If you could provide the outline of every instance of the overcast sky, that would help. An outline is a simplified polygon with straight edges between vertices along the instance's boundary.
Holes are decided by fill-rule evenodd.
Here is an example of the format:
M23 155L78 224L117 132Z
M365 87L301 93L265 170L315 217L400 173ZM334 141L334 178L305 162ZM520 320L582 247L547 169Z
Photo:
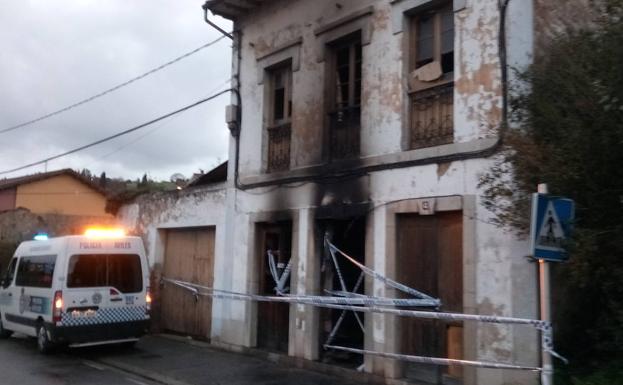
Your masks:
M221 35L203 21L202 0L0 0L0 130L60 109L128 80L217 38ZM55 155L145 122L194 102L228 86L226 82L230 77L230 39L223 40L165 69L94 101L27 127L0 135L0 172ZM49 171L67 167L77 169L88 168L97 176L104 170L109 177L137 178L146 173L152 178L162 180L177 172L189 176L200 169L206 170L227 159L228 132L224 120L224 107L229 101L229 94L186 112L133 133L48 164ZM45 171L42 165L15 173L0 175L0 178ZM228 31L232 26L221 18L219 23Z

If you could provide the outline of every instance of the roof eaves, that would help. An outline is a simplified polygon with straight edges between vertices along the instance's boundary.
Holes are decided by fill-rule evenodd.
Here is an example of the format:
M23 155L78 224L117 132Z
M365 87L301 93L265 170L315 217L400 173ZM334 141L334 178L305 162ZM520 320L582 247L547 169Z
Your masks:
M268 0L208 0L206 3L206 7L213 13L228 19L233 20L248 14L264 4Z

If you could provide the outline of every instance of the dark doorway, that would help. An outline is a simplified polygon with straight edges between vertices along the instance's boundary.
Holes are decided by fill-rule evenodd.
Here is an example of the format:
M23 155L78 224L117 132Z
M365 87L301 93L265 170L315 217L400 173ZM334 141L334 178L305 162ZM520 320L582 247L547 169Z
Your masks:
M397 219L397 278L400 282L441 300L442 304L441 310L447 312L463 312L463 303L462 212L441 212L435 215L425 216L414 214L399 215ZM406 354L435 357L463 358L463 328L461 322L452 323L404 317L402 321L402 352ZM462 367L454 365L446 367L421 364L407 364L405 376L422 382L436 384L455 383L462 378Z
M321 240L324 244L324 237L326 233L331 242L338 248L359 262L365 265L365 230L366 222L364 216L357 218L342 220L326 220L318 221ZM364 323L364 313L358 313L358 320L353 312L348 311L344 316L339 327L335 330L331 344L359 349L363 349L364 343L364 334L360 325ZM321 287L325 295L330 295L326 291L342 291L343 287L330 254L323 244L322 250L325 250L321 271ZM324 362L350 367L357 367L363 363L363 356L359 354L321 349L321 357ZM347 291L352 292L361 274L361 270L351 262L339 255L335 255ZM332 309L321 309L321 320L320 345L324 345L341 317L343 311ZM364 284L363 279L356 292L364 295Z
M267 252L271 251L274 257L278 274L282 275L291 256L292 240L292 225L290 220L273 224L258 224L257 230L258 242L259 290L259 294L272 296L277 295L275 281L271 275ZM258 302L257 343L257 348L278 352L287 353L288 349L289 323L289 304L278 302Z

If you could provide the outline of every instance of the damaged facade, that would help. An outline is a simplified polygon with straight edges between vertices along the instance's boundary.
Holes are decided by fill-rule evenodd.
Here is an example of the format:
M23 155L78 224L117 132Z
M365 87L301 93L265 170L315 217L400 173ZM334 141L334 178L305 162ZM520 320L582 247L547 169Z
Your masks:
M506 74L503 68L523 68L531 62L536 31L534 12L540 1L510 1L504 13L499 0L345 0L335 1L271 0L213 0L206 3L208 10L234 21L233 71L235 92L227 116L231 132L227 182L217 187L204 187L182 195L126 205L119 216L143 234L156 275L174 274L175 278L238 293L276 295L265 252L272 250L280 273L291 259L292 269L288 291L293 295L321 295L341 287L326 252L324 238L373 270L442 300L441 311L538 319L536 267L527 257L529 245L490 223L490 213L481 205L480 175L490 167L504 127ZM409 364L386 358L337 353L322 347L342 312L308 305L214 299L194 313L204 326L175 326L176 319L167 321L171 329L209 337L213 344L233 348L254 347L305 359L356 368L389 379L404 378L432 383L501 384L537 384L538 374L528 372ZM356 318L351 313L346 316L334 339L342 345L372 351L473 360L511 362L538 367L540 350L535 330L514 326L434 322L367 313ZM189 260L209 260L208 275L196 271L185 276L166 263L190 243ZM367 276L356 292L370 296L397 298L398 292ZM343 278L350 291L357 283L359 271L341 260ZM210 256L201 257L201 245L211 248ZM197 232L212 232L203 242Z

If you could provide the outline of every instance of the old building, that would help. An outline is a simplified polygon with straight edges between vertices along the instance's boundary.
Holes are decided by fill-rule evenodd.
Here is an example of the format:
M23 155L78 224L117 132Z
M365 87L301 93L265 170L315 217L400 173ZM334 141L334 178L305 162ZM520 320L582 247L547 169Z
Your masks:
M212 170L193 179L184 189L165 192L156 192L139 195L121 205L117 214L120 223L131 232L143 236L151 269L152 283L151 287L154 298L154 305L152 309L152 327L156 330L167 330L209 340L211 334L212 302L209 298L195 298L179 287L161 284L161 277L168 277L209 286L213 286L215 263L215 255L224 256L226 191L227 163L224 163Z
M5 266L18 243L24 240L30 240L36 233L46 233L54 236L81 233L89 225L115 223L116 219L112 214L106 212L107 193L102 189L71 169L63 169L55 171L35 174L12 178L0 179L0 265Z
M479 175L489 167L504 125L506 65L520 67L529 63L533 39L531 2L511 1L503 19L498 0L468 1L385 0L373 1L249 1L215 0L207 3L212 12L234 20L234 73L241 100L232 99L239 109L239 116L230 116L234 134L230 154L231 189L228 198L228 226L236 230L226 234L225 262L216 268L215 286L236 292L267 293L273 291L266 274L266 249L278 249L281 257L295 261L290 285L293 295L321 294L340 287L324 263L323 237L328 232L336 245L376 271L441 299L443 311L537 317L535 267L526 257L528 246L488 222L490 214L480 205ZM212 342L270 349L308 359L356 366L364 361L364 370L381 376L442 382L460 379L469 384L494 384L537 381L534 373L414 365L378 357L337 354L322 347L340 313L311 306L214 301ZM353 318L345 320L338 338L342 345L376 351L430 356L538 364L538 350L534 332L522 328L461 323L450 324L365 314L363 334ZM379 297L396 297L395 291L378 281L367 279L362 293ZM345 281L351 288L357 279L357 270L348 271L344 266Z
M0 211L12 210L18 208L23 208L37 214L83 215L111 217L106 211L107 194L103 189L87 180L71 169L63 169L56 171L34 174L21 177L9 178L0 180Z
M289 293L296 296L320 295L345 289L376 298L398 298L400 294L379 280L368 277L358 286L360 270L346 260L340 261L343 270L337 272L327 252L327 240L375 272L441 299L441 311L474 314L538 318L536 267L527 257L529 245L491 223L491 214L483 207L479 178L492 165L506 125L508 84L513 78L510 68L525 68L533 59L539 28L552 30L557 11L543 1L461 0L209 0L205 9L233 21L233 96L226 116L231 132L227 183L123 207L120 216L144 234L151 261L164 276L237 293L276 295L271 271L283 272L290 261ZM539 374L525 371L413 364L374 355L338 352L323 346L335 329L335 343L358 350L539 366L540 345L534 328L466 322L436 322L378 314L347 315L340 321L341 312L311 305L201 298L182 306L188 317L212 311L199 328L186 327L188 334L209 335L213 344L230 348L252 347L304 359L355 368L389 379L406 379L431 383L500 384L534 384ZM202 259L197 231L212 231L206 258ZM209 277L167 269L167 263L210 271ZM272 267L267 251L277 258ZM183 326L168 326L178 332Z

